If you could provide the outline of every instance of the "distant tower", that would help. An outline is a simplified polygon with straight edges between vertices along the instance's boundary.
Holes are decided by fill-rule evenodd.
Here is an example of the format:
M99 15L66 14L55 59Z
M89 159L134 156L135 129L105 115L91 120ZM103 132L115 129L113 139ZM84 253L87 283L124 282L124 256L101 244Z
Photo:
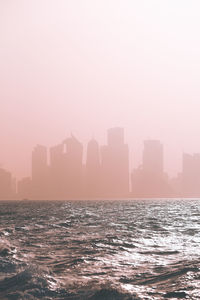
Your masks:
M157 140L148 140L144 141L143 160L143 170L146 172L153 174L162 174L163 172L163 145Z
M49 194L49 198L54 199L65 199L66 195L65 190L65 176L64 163L63 144L60 144L50 148L50 177Z
M30 177L25 177L18 181L17 188L17 195L19 199L32 199L32 181Z
M138 197L164 197L171 196L172 192L168 182L168 178L164 171L164 166L163 145L157 140L146 140L144 142L143 157L143 161L141 166L132 173L132 190L133 196Z
M46 147L41 145L37 145L34 149L32 153L32 188L33 198L40 199L45 199L46 197L47 188L48 184L48 174L47 155L47 149Z
M72 134L71 137L67 138L60 144L51 148L50 151L50 176L51 188L52 192L51 193L51 197L55 199L63 199L80 198L82 195L83 185L82 181L83 173L82 156L83 158L83 146Z
M108 146L115 147L119 146L124 145L124 129L119 127L114 127L116 128L112 128L108 129L107 134L107 142Z
M124 128L112 128L108 130L107 138L108 144L101 148L102 172L102 192L104 196L117 197L126 197L129 192L129 154L128 145L124 143Z
M96 140L92 139L88 144L87 148L86 167L86 172L85 176L86 176L85 188L85 192L86 196L93 197L99 197L100 195L100 163L99 150L99 146Z
M182 193L184 197L200 197L200 154L196 153L192 155L184 153L183 156L183 161L182 180Z
M65 148L64 158L65 174L66 189L67 197L78 198L82 197L83 187L83 162L82 164L83 156L83 146L72 134L71 137L67 138L63 143L63 144Z
M0 200L5 200L9 199L13 196L12 193L12 177L11 173L1 168L0 169Z

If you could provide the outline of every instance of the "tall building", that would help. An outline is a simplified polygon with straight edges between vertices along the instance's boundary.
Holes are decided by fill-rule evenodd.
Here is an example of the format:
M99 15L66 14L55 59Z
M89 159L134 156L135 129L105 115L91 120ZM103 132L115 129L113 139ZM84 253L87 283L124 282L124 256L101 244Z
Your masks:
M85 196L88 197L96 198L100 196L100 180L101 182L100 173L100 159L99 146L96 140L92 139L88 144L87 149L86 163L85 174Z
M164 197L171 196L172 192L168 182L168 177L164 171L163 145L157 140L148 140L144 142L143 158L142 165L138 169L134 170L131 177L132 179L132 192L133 196L138 197L148 197L146 198L155 197Z
M12 190L12 178L11 173L1 168L0 169L0 200L3 200L12 199L13 195Z
M66 198L66 194L65 173L65 169L64 152L64 148L63 144L60 144L50 148L50 173L49 198L54 200L57 199L64 199Z
M114 127L116 128L112 128L108 129L107 134L107 142L108 146L115 147L119 146L124 145L124 129L119 127Z
M163 159L164 161L163 154L163 145L157 140L146 140L145 142L144 140L143 159L143 168L144 172L154 175L156 174L156 175L160 174L161 176L163 173Z
M182 178L182 196L187 197L200 197L200 154L197 153L192 155L184 153L183 156Z
M46 147L41 145L37 145L34 149L32 153L32 194L33 198L40 199L46 199L47 195L48 183L48 173L47 154L47 149Z
M64 141L63 145L64 144L66 150L64 162L65 168L66 189L68 198L77 198L82 197L83 193L83 145L72 135Z
M83 170L82 160L83 154L83 147L81 143L72 135L72 136L63 141L62 143L50 149L50 175L51 189L51 193L50 197L53 199L62 199L77 198L82 196L83 188L82 176Z
M25 177L18 181L17 188L17 195L18 199L32 199L32 181L30 177Z
M102 147L101 148L101 180L102 184L101 191L103 196L116 197L124 197L128 196L129 192L129 154L128 145L124 143L124 128L112 128L108 130L107 137L108 144Z

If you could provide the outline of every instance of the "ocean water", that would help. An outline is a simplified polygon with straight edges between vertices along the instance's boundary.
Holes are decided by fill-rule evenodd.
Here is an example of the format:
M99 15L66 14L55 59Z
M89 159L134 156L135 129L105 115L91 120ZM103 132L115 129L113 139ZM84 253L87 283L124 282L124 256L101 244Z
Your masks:
M176 299L200 299L200 200L191 199L191 200L172 199L170 200L88 201L52 201L48 202L32 201L15 201L0 202L0 299L56 299L91 300Z

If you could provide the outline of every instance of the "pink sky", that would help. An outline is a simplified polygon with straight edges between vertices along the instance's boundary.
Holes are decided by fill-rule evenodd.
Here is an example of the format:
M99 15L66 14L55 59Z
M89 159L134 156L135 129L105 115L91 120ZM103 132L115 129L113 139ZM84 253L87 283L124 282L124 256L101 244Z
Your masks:
M0 129L0 164L7 169L11 170L15 176L21 177L30 174L30 160L32 148L38 143L50 146L57 144L72 132L85 144L93 134L101 144L106 143L106 131L109 127L120 126L125 128L126 140L130 144L132 166L138 166L141 160L143 139L160 139L165 147L165 168L172 176L181 169L182 152L200 152L200 37L199 33L200 23L200 0L119 0L0 0Z

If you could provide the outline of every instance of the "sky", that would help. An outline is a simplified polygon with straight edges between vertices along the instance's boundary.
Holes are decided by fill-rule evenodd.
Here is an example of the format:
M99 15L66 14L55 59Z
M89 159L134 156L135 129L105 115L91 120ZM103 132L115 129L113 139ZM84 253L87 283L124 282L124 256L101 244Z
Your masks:
M165 156L165 169L172 177L181 170L182 152L200 152L200 37L199 33L200 23L200 0L194 0L78 0L0 0L0 166L4 167L20 178L30 174L31 166L31 151L36 144L42 144L48 147L58 144L72 133L86 146L87 141L93 136L102 144L106 144L106 130L111 127L119 126L125 128L125 139L130 148L131 168L136 167L141 163L143 139L159 139L164 144Z

